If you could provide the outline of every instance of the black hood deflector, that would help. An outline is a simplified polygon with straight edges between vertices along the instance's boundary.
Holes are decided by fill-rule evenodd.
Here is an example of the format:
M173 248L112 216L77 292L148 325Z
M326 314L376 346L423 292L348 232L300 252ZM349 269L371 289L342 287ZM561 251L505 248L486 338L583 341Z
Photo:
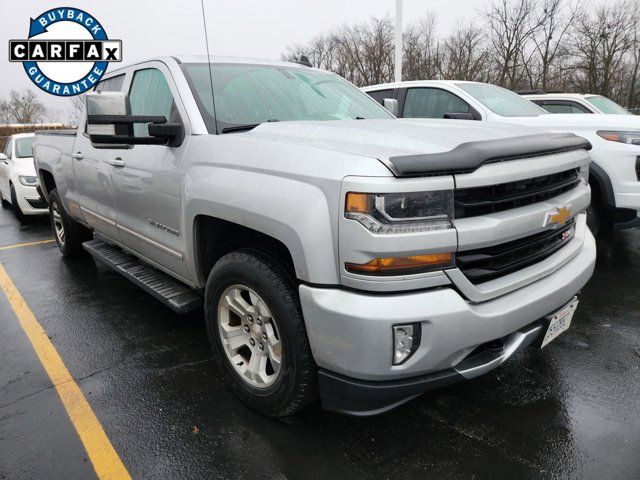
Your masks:
M469 173L474 171L484 164L489 163L513 160L583 149L589 150L593 147L590 142L583 138L570 133L548 133L513 137L484 141L478 141L463 143L448 152L389 157L387 165L397 177L406 177Z

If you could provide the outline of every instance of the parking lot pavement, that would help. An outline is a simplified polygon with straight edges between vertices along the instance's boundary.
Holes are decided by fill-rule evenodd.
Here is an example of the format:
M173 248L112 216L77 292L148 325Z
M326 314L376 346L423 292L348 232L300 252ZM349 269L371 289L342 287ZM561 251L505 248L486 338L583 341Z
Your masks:
M571 329L543 351L529 350L510 363L479 379L427 394L387 414L362 420L323 412L318 405L286 421L273 420L247 410L226 388L213 363L200 314L178 317L123 278L86 257L64 260L52 243L0 250L0 262L62 359L130 475L134 478L478 478L640 478L640 297L637 292L640 269L640 232L621 232L600 240L596 275L581 295L582 301ZM96 478L84 445L4 293L0 292L0 478ZM6 210L0 213L0 247L52 238L45 219L20 226Z

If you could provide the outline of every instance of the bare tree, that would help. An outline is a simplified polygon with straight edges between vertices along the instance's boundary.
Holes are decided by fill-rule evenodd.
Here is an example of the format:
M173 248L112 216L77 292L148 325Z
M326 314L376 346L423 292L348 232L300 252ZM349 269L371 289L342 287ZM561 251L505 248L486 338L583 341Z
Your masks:
M537 14L536 24L539 24L539 28L532 37L532 41L534 48L534 61L527 66L530 73L535 67L536 71L530 75L531 86L536 86L546 91L553 82L564 73L559 57L568 56L568 51L564 42L568 32L576 17L580 12L581 5L579 2L565 8L565 0L544 0Z
M582 90L607 96L615 96L614 79L619 78L624 67L624 63L630 53L638 46L634 43L637 39L635 32L638 19L638 2L634 0L622 0L614 4L609 3L599 6L593 15L587 11L583 11L577 16L574 28L572 32L573 48L573 54L576 58L575 67L577 74L575 80L576 86Z
M20 92L14 90L10 91L9 100L3 102L0 109L6 112L7 117L11 122L27 124L39 123L44 120L47 114L47 110L43 104L39 101L35 93L29 89L25 89Z
M530 54L526 49L529 42L537 32L545 18L541 18L536 15L536 0L494 0L486 7L485 14L492 50L495 56L496 69L495 82L507 88L517 88L524 75L524 67Z
M442 55L439 41L436 34L437 19L435 15L431 14L427 14L424 18L420 19L417 23L410 25L403 34L403 79L408 80L433 79L438 77L441 71Z
M84 101L85 95L83 94L81 95L72 96L69 100L70 106L68 110L66 116L68 121L73 125L78 126L82 118L84 110Z
M445 39L441 75L445 79L480 81L488 81L488 71L490 56L489 51L486 47L484 40L484 35L482 29L478 26L471 25L464 26L459 24L457 28L450 36Z

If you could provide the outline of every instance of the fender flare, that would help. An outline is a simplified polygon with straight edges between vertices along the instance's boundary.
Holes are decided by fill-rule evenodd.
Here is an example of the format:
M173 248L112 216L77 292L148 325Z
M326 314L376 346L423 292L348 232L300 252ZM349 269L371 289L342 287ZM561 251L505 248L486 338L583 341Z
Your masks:
M595 183L597 186L601 195L601 199L604 206L614 208L616 204L615 200L615 196L610 178L603 168L593 162L590 164L589 181L591 183Z

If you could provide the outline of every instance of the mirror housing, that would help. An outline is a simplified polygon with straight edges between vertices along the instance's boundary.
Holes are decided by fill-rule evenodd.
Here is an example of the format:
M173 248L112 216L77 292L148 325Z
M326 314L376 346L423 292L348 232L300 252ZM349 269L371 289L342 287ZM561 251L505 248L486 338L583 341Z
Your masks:
M468 112L448 112L443 115L444 120L445 119L449 119L468 120L476 120L475 116L472 113Z
M168 123L165 116L131 115L129 96L123 92L93 92L86 95L87 133L95 148L124 148L128 146L141 144L148 145L165 145L173 147L179 146L184 138L184 126L180 123ZM143 137L135 136L134 127L136 123L148 124L148 136Z
M1 152L0 153L0 161L3 162L7 162L8 160L8 158L5 153Z
M397 99L385 98L383 101L383 106L391 113L395 116L397 117L399 112L399 105Z

